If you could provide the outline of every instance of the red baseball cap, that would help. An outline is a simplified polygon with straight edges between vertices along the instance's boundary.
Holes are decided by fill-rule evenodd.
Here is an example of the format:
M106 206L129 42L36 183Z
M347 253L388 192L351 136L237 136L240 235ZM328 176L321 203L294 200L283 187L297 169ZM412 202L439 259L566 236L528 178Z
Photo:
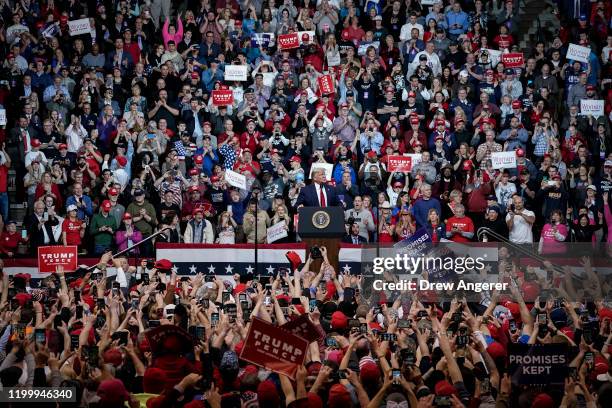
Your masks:
M202 164L203 162L203 157L202 155L198 155L194 157L194 162L197 164Z
M217 182L221 179L217 176L213 176L211 177L210 178L210 179L212 183Z
M198 186L194 185L193 185L189 187L188 190L189 193L195 192L199 192L199 190Z
M122 219L123 220L132 219L132 215L128 212L127 212L123 214Z
M419 118L417 117L411 117L410 119L410 123L413 124L419 124Z
M30 141L31 147L37 147L41 146L41 143L39 139L31 139L31 143Z
M446 122L444 120L440 119L438 119L437 121L436 119L435 125L438 126L446 126Z
M102 210L108 212L112 207L112 205L110 201L108 200L104 200L101 205Z
M296 162L301 163L301 158L299 156L295 155L290 158L291 163L292 162Z
M122 167L125 167L127 164L127 158L124 156L118 156L116 159L118 165Z
M518 157L523 157L525 156L525 152L522 148L518 148L516 151L517 158Z
M67 144L61 143L58 148L60 150L67 150Z
M520 109L522 107L522 103L520 101L516 100L512 102L512 108L515 109Z
M110 188L108 191L108 195L111 196L115 196L119 195L119 193L118 189L114 188Z

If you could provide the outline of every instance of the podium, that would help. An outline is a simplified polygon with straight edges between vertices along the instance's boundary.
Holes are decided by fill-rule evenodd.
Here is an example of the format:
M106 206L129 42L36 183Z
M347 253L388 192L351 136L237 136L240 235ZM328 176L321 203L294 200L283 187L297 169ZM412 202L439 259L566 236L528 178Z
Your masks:
M303 207L298 210L298 234L307 247L308 252L312 246L325 246L327 250L329 262L338 273L338 258L341 240L346 232L344 218L344 212L342 207ZM322 259L316 259L311 264L311 270L318 272L322 263Z

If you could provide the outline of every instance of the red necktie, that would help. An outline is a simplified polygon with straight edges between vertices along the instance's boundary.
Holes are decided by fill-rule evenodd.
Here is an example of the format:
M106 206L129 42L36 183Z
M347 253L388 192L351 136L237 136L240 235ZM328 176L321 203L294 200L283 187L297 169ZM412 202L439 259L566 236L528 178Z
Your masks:
M324 193L323 188L323 186L320 186L320 206L322 207L326 207L326 202Z

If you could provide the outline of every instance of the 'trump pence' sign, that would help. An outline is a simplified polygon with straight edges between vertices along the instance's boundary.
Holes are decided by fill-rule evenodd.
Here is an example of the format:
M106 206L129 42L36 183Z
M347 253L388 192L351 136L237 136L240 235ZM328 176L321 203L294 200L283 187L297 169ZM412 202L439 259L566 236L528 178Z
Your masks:
M224 79L227 81L247 81L247 65L226 65L224 71Z
M249 329L240 357L242 359L275 372L294 378L297 368L303 363L309 342L303 338L281 328L268 323L258 318L254 318Z
M62 266L65 272L72 272L76 270L78 261L77 250L77 246L43 246L38 248L38 262L39 272L44 273L51 272L55 272L57 267Z

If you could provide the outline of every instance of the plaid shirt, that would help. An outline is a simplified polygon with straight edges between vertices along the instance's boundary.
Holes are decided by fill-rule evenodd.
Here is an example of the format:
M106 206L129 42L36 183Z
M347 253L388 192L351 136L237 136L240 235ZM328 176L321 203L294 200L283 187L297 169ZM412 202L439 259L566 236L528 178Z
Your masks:
M548 152L549 148L549 136L553 136L548 131L540 130L536 130L532 137L532 143L535 145L534 150L534 155L538 157L542 157L546 153Z

